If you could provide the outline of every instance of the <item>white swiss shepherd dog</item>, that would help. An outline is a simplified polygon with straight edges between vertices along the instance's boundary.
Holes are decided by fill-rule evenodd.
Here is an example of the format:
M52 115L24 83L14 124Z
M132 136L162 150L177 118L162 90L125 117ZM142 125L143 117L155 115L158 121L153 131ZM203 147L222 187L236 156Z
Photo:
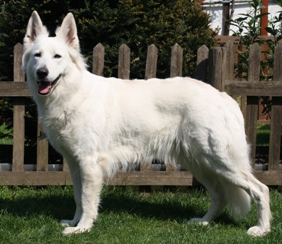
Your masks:
M244 216L250 208L250 196L258 207L258 223L246 232L253 236L262 236L270 232L271 213L269 203L269 189L252 175L249 157L249 147L246 141L243 118L237 103L224 92L220 92L211 86L195 79L178 77L165 79L135 80L131 81L97 76L87 71L85 63L80 51L76 25L73 15L69 13L64 19L61 26L56 31L56 37L50 37L37 12L34 10L29 21L24 41L23 69L26 73L29 88L38 108L39 117L42 121L48 139L54 148L67 160L73 181L76 210L72 220L61 220L62 224L65 228L63 234L79 233L89 231L97 217L103 178L112 175L119 169L135 162L146 162L156 159L169 163L177 162L190 171L207 188L212 201L208 212L201 218L193 218L188 222L206 225L220 215L227 204L235 216Z

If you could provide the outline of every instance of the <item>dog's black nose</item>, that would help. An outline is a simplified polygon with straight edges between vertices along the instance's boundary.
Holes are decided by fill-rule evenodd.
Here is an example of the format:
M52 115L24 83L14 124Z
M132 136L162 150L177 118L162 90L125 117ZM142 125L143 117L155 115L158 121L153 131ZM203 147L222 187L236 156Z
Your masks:
M41 67L43 68L39 68L37 71L37 74L40 79L43 79L48 76L49 71L48 70L46 67Z

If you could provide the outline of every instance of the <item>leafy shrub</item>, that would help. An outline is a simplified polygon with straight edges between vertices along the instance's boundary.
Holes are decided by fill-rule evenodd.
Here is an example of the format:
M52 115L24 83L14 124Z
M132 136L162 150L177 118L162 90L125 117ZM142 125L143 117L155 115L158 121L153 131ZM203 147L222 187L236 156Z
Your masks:
M3 144L12 144L13 142L13 129L8 127L5 123L1 125L0 126L0 145Z
M249 12L245 14L240 14L240 17L234 20L230 20L230 24L236 26L238 29L234 31L233 36L238 36L239 44L245 51L238 52L240 61L235 67L235 71L239 77L247 79L248 75L249 53L250 46L255 43L267 46L262 51L264 58L261 62L260 79L263 80L271 80L273 76L273 72L274 50L276 45L278 41L282 39L282 33L281 24L277 26L277 23L281 23L282 17L282 11L279 16L269 21L269 26L265 29L274 39L264 39L260 38L260 33L261 29L260 25L261 19L264 15L268 15L268 13L261 14L261 11L264 7L261 2L261 0L250 0L250 6L251 8Z
M1 73L0 80L12 80L12 62L13 46L18 42L22 42L28 20L32 11L37 10L41 17L44 24L47 25L53 35L56 28L61 22L63 17L70 11L74 13L78 27L79 36L81 43L82 52L87 56L90 68L91 67L92 57L91 53L94 46L100 42L104 45L106 54L104 76L117 76L117 65L118 49L121 44L125 43L131 48L131 78L144 78L147 47L152 44L156 45L159 51L158 68L158 77L169 77L169 70L171 47L177 42L184 50L183 75L193 76L195 68L196 56L197 48L203 44L210 46L215 44L215 33L209 28L210 18L202 9L200 0L158 0L154 1L136 0L125 0L113 1L105 0L93 1L87 0L83 1L69 0L50 0L42 1L28 0L20 1L16 0L12 1L6 1L0 0L2 8L0 15L0 47L1 57L0 62Z
M247 80L248 75L249 57L249 52L251 44L257 43L261 45L263 58L260 63L260 80L269 81L273 79L274 54L275 46L277 45L278 41L282 39L282 28L281 24L282 16L282 12L277 12L280 13L278 17L275 17L269 21L269 25L266 30L272 38L264 39L260 37L261 28L260 25L261 19L264 15L268 15L270 13L265 13L261 14L261 10L265 7L262 4L261 0L251 0L250 3L251 8L249 12L245 14L240 14L239 18L230 21L230 24L235 26L239 29L233 33L233 36L238 36L239 43L244 51L238 52L240 62L235 65L236 76ZM272 100L268 97L261 97L260 101L264 108L262 112L270 117L271 115L271 108ZM280 0L280 6L282 1Z

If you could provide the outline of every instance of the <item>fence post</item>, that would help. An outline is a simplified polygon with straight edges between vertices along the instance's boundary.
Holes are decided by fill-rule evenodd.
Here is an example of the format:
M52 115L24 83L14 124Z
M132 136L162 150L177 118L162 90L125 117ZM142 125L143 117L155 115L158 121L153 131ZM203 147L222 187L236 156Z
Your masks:
M24 98L13 98L14 105L13 110L13 154L12 171L17 172L24 171L24 139L25 131L24 133L25 124L24 117L25 111ZM24 74L21 70L22 60L23 48L21 44L17 43L14 47L14 82L24 82L25 78Z
M270 134L269 151L269 155L268 170L279 170L280 153L281 147L281 134L282 112L282 97L273 97L272 99L271 116L271 129ZM274 58L274 62L273 81L282 81L282 71L281 73L282 65L282 41L280 40L276 46L275 49Z
M183 60L183 49L177 43L172 47L171 54L171 60L170 75L171 77L182 76Z
M92 69L92 73L101 76L103 76L104 62L104 57L105 53L104 46L100 43L98 43L93 49L93 60Z
M202 81L207 83L208 82L207 75L208 68L209 62L209 50L206 45L202 45L197 51L197 60L196 73L195 78Z
M122 44L119 49L118 69L118 77L122 79L129 79L130 77L130 49L126 44Z
M209 52L209 67L208 82L214 87L219 90L222 90L222 51L221 47L212 47Z
M256 144L257 122L258 112L258 101L259 103L258 97L252 96L248 96L247 99L246 120L246 134L250 144L251 144L251 155L250 153L252 165L253 167L255 162ZM260 47L258 43L254 43L250 48L249 60L248 79L249 82L259 81L260 79L260 61L261 51Z
M158 50L154 44L153 44L148 47L146 63L145 78L146 79L154 78L156 77L157 67Z

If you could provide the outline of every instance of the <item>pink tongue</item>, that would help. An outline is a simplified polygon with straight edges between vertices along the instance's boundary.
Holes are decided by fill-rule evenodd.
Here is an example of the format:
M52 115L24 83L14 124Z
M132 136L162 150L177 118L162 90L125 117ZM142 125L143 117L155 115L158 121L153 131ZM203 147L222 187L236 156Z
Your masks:
M48 94L50 92L51 88L51 82L49 82L39 81L38 88L38 92L43 95L46 94Z

